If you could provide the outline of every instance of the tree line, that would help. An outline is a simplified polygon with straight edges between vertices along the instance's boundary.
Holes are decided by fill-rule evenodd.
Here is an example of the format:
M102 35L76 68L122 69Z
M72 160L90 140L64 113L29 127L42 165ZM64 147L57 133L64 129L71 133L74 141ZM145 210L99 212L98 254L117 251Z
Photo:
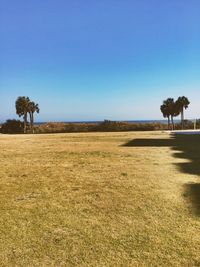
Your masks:
M181 126L183 130L184 128L184 110L187 109L190 103L190 102L187 97L183 96L180 96L175 102L173 98L167 98L167 99L163 101L163 103L160 107L160 109L163 115L163 117L168 119L168 129L170 129L170 121L171 123L171 129L174 130L174 117L179 116L181 113Z
M19 120L8 120L3 124L1 128L1 132L8 133L25 133L29 132L34 133L34 117L35 113L39 113L40 109L38 104L33 101L28 97L24 96L19 96L15 103L16 113L19 117L23 117L23 123ZM187 97L183 96L177 99L176 101L172 98L168 98L164 100L160 108L164 118L168 118L168 129L174 129L174 117L175 117L181 114L181 128L184 129L184 121L187 128L189 127L184 120L184 110L188 108L190 102ZM117 130L146 130L151 128L148 127L153 127L152 129L160 129L164 126L160 125L142 125L146 127L141 128L141 126L136 127L136 125L131 125L131 126L127 123L123 124L122 122L121 124L109 121L105 121L97 126L95 125L91 126L91 124L84 127L82 125L77 130L77 124L72 126L73 125L65 125L64 129L60 129L65 132L72 131L72 132L81 130L84 131L95 131L106 130L104 131L112 130L116 131ZM59 128L56 124L57 130L59 130ZM41 130L47 131L47 128ZM48 126L48 132L49 130L49 124ZM76 129L70 129L74 127Z

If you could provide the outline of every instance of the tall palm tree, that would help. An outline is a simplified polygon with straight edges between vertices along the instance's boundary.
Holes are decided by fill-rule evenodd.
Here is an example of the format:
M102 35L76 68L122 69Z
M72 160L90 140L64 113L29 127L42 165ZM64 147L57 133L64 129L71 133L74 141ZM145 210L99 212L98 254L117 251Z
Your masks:
M21 96L19 97L18 97L15 104L16 110L16 114L20 115L19 116L19 117L23 116L24 122L24 133L28 132L27 131L27 120L28 108L30 100L29 97Z
M34 132L34 114L35 112L39 113L40 109L39 111L39 105L32 101L30 101L28 106L28 110L30 119L30 127L33 134Z
M179 111L177 107L177 103L175 102L173 98L169 98L163 101L163 105L159 108L162 108L161 111L162 112L164 117L168 117L168 125L170 123L170 119L169 118L171 118L172 128L173 131L174 129L174 117L179 115ZM164 114L163 112L164 110Z
M183 96L181 97L179 97L176 102L177 102L177 106L179 111L180 114L181 112L181 121L182 129L184 129L184 109L187 109L190 103L190 102L187 97Z
M165 101L162 102L164 103L160 106L160 109L162 113L164 118L168 117L167 118L168 120L168 129L170 129L170 112L168 106L167 106L165 102L164 104Z

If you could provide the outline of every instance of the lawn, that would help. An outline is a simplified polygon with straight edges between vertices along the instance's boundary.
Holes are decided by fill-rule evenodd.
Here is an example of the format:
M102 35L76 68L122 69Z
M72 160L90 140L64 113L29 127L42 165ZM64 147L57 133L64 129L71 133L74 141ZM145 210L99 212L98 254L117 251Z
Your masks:
M169 133L159 132L126 132L124 133L99 133L32 135L0 135L0 208L1 212L0 221L0 266L79 266L83 267L88 266L140 266L200 266L200 135L194 136L182 136L170 137Z

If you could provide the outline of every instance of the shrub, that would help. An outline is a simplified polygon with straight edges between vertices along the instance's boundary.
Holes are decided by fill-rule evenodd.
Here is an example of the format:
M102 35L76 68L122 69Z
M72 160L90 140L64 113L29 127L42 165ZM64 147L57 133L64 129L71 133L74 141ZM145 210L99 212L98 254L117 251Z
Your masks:
M3 125L2 123L1 129L1 133L8 134L16 134L23 133L23 124L20 120L16 120L15 119L11 120L7 120Z
M194 127L194 122L189 120L184 120L184 129L186 130L195 128ZM178 123L175 125L175 129L177 130L181 130L182 128L182 123L180 123L182 122Z

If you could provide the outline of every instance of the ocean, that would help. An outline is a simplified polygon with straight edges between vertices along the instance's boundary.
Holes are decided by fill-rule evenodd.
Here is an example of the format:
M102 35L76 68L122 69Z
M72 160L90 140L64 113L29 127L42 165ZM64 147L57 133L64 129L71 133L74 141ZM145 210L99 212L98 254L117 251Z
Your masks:
M166 124L169 122L166 120L110 120L113 121L120 122L137 123L145 124L148 123L159 123ZM91 122L91 124L96 123L101 123L104 121L56 121L57 123L61 122L59 123L86 123L90 124ZM47 122L35 122L36 125L39 125L49 123ZM181 121L180 120L176 120L173 122L177 123Z

